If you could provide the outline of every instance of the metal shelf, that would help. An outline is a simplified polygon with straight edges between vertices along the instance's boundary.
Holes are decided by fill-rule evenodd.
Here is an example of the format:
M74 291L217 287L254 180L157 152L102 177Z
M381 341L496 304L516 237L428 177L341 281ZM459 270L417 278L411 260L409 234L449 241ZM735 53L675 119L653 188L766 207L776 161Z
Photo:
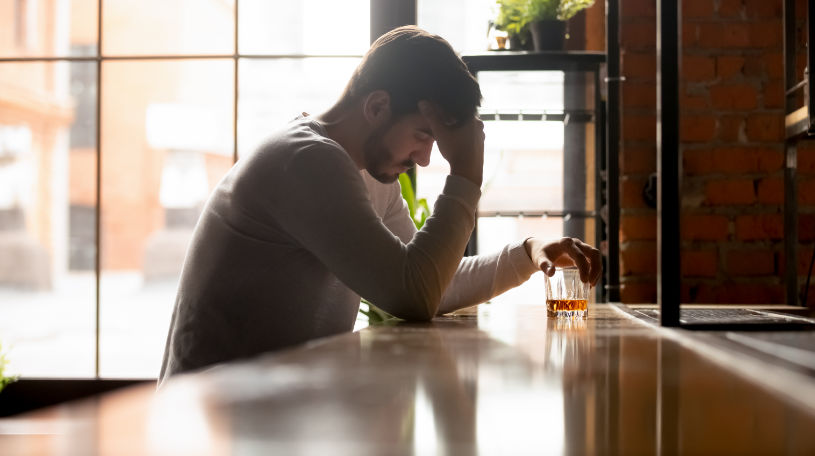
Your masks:
M577 110L537 111L533 110L528 112L520 111L515 112L496 110L483 110L479 112L479 116L482 121L549 121L562 122L566 124L571 123L589 123L595 120L595 116L593 110Z

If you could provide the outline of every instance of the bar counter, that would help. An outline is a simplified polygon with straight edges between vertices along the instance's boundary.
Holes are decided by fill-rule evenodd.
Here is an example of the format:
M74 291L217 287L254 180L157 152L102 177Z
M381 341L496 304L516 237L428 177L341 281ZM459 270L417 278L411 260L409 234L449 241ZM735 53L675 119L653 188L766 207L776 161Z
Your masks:
M0 454L223 455L399 455L403 454L496 455L552 454L815 454L815 378L675 330L660 329L636 319L614 305L593 305L588 320L559 320L547 318L544 306L507 302L479 306L426 323L408 323L371 327L299 347L174 378L158 391L149 384L0 420Z

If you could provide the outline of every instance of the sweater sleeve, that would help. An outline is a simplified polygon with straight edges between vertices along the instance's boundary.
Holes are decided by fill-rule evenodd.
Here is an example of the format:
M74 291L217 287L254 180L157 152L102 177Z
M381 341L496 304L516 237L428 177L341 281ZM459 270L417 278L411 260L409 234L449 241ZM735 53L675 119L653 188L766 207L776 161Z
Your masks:
M499 252L462 258L452 280L445 290L437 313L439 315L484 302L526 282L534 272L538 270L529 257L524 246L524 240L506 246ZM390 230L405 242L409 241L417 230L410 217L409 210L400 192L389 191L387 210L382 220Z
M524 240L506 246L499 252L462 258L453 279L445 291L438 311L439 315L484 302L508 290L520 285L529 279L532 274L538 270L529 257L524 246Z
M315 145L299 151L289 159L274 185L275 193L272 197L275 218L284 230L317 258L348 287L386 311L400 318L428 320L437 314L443 292L454 276L474 224L475 212L480 190L474 183L457 176L448 176L445 187L424 227L406 244L390 231L373 209L364 184L353 164L342 150Z

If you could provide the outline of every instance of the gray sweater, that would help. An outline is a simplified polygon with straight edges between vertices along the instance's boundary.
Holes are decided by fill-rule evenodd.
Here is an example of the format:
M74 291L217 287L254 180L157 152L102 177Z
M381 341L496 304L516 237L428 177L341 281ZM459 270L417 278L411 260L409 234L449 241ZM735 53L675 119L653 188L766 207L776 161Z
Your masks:
M409 319L425 319L487 300L527 280L536 269L519 241L497 253L461 259L473 227L480 189L467 179L450 175L423 229L416 231L397 183L382 184L357 168L345 150L327 136L322 126L308 117L295 120L274 134L251 155L240 159L215 188L200 217L184 263L160 374L160 381L175 374L234 359L241 358L353 330L361 295L394 316Z

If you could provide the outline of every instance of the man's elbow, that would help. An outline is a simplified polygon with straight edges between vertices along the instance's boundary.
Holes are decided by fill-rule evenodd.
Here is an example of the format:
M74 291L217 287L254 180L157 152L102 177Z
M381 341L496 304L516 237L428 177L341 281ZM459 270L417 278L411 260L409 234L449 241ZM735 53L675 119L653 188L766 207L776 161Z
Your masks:
M439 309L438 304L433 304L425 302L419 302L413 301L411 302L403 302L398 306L399 311L392 312L393 315L406 321L425 322L432 320L436 316Z

